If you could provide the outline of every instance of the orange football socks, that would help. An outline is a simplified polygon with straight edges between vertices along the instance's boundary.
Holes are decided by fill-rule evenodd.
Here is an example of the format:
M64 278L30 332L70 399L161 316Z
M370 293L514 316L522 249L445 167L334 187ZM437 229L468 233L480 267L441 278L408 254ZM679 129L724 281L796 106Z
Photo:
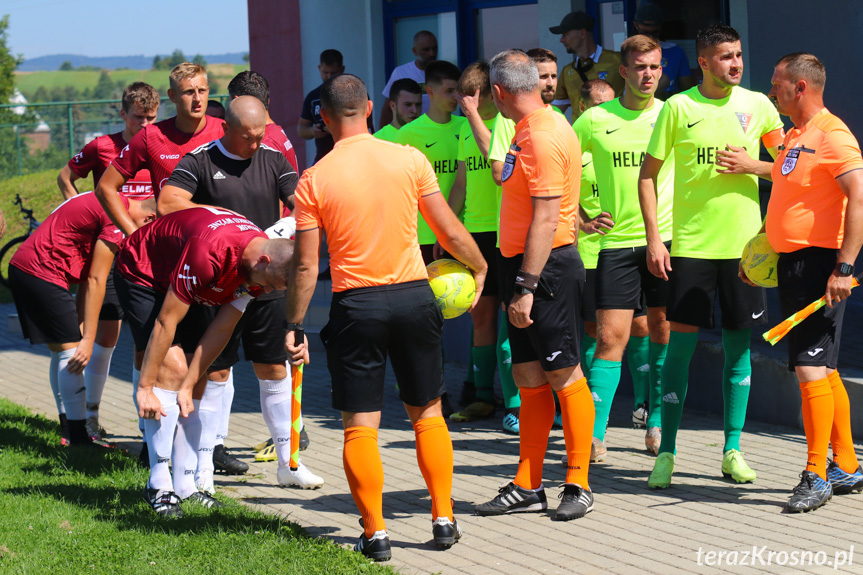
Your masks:
M377 430L367 427L357 426L344 429L343 463L351 493L363 519L365 535L370 538L377 531L386 529L382 511L382 494L384 482L383 468L377 442Z
M525 489L537 489L542 483L543 463L555 413L555 406L553 393L550 385L546 384L536 388L523 387L519 389L521 397L520 420L520 457L518 469L514 483Z
M806 469L819 475L822 479L826 480L826 461L828 444L833 423L834 405L834 400L829 379L825 378L820 380L800 383L802 402L802 413L807 444L808 456Z
M854 473L859 465L855 452L850 422L850 404L847 392L837 370L828 374L833 397L833 420L830 441L832 446L834 462L846 473Z
M432 505L432 520L443 517L453 520L453 512L451 499L453 475L453 449L450 435L443 416L421 419L414 424L416 443L417 460L431 497Z
M568 458L568 466L565 482L578 485L589 490L588 474L595 416L594 402L586 378L582 378L557 393L560 402L565 442Z

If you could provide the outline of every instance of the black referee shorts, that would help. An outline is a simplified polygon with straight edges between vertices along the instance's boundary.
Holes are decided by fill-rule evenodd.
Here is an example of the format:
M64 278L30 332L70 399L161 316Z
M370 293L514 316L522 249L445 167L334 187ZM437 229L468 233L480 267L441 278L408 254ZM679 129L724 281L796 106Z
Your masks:
M742 282L738 275L740 259L728 259L714 260L680 257L671 257L672 270L669 274L669 287L667 311L667 317L669 321L710 329L714 327L714 315L715 301L718 294L722 318L722 328L730 330L744 329L767 323L766 302L764 288L750 286Z
M780 254L778 265L778 287L782 318L788 317L805 307L825 294L827 282L835 267L837 259L837 250L817 247L810 247L793 252ZM791 330L787 335L789 371L794 371L795 366L825 366L833 370L837 367L843 318L847 300L843 300L831 308L825 306L811 315Z
M333 295L329 321L321 333L332 383L332 406L340 411L355 412L381 411L383 404L386 362L389 357L399 388L400 399L407 405L421 407L440 397L445 391L442 374L441 342L443 318L427 279L399 284L350 289Z
M114 279L117 294L132 335L136 351L145 351L149 340L166 295L149 287L138 285L124 278L119 272L115 272ZM172 344L181 346L186 354L193 354L196 347L208 324L203 324L200 320L200 308L205 306L191 305L186 317L177 326Z
M80 342L81 335L75 299L69 290L26 273L13 265L8 265L8 274L10 286L24 337L30 340L31 344L59 344Z
M539 286L536 291L530 316L533 322L528 328L517 328L507 321L513 363L523 363L539 361L544 371L552 371L575 366L580 363L580 322L581 302L585 281L585 269L577 249L572 244L553 249L541 273ZM523 254L508 258L501 256L500 272L503 300L507 307L514 296L515 277L522 264Z

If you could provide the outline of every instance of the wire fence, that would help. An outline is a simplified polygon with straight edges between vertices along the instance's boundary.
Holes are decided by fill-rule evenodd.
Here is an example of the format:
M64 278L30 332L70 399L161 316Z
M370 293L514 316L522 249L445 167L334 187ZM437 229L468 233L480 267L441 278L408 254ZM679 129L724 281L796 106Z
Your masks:
M0 182L18 176L53 169L60 169L89 142L99 136L123 131L125 125L120 115L121 99L0 104ZM157 120L161 120L175 115L176 109L168 98L162 98ZM210 99L219 100L224 104L228 98L227 94L211 95Z

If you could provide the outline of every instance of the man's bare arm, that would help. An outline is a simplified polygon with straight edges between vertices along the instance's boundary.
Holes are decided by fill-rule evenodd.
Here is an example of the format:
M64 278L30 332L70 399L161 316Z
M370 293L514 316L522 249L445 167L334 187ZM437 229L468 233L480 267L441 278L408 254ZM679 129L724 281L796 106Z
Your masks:
M854 263L863 245L863 170L857 169L842 175L835 180L848 199L845 216L843 241L837 257L837 262L844 263ZM832 307L833 301L840 301L847 298L850 294L852 282L852 277L839 277L835 271L828 279L826 290L827 305Z
M57 183L64 201L69 199L79 193L74 183L81 178L71 170L68 165L68 164L62 168L57 177Z
M287 318L288 323L301 324L305 316L317 282L320 241L320 229L296 231L294 253L289 269L289 278L286 298ZM286 335L286 347L289 359L294 366L303 363L309 363L309 356L308 349L304 342L294 342L294 332L289 330Z
M128 237L136 230L137 226L130 216L119 194L119 189L128 181L113 165L109 165L106 171L100 179L96 186L95 193L105 211L114 224Z
M81 324L82 338L69 362L69 370L73 373L81 373L89 362L96 337L100 313L104 299L107 279L110 272L117 246L101 240L97 240L92 251L88 274L84 283L79 286L80 296L79 320Z
M194 207L198 205L191 201L193 194L184 189L171 185L166 185L161 191L159 196L157 210L160 217L174 212L183 210Z
M671 270L669 253L662 241L658 227L657 210L657 178L664 161L646 154L640 170L638 185L638 193L640 206L646 230L647 248L647 263L649 271L657 277L668 280L667 272Z
M204 332L195 350L189 365L189 369L181 386L183 388L193 388L195 384L206 372L228 343L239 320L244 313L232 304L226 304L221 306L216 316Z

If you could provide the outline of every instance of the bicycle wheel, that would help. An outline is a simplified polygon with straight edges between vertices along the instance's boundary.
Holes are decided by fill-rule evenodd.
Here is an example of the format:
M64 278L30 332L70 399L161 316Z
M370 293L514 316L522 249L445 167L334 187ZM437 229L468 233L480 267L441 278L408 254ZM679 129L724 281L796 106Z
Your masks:
M8 275L8 268L9 262L12 258L20 244L24 242L27 238L27 236L21 236L11 240L0 249L0 285L9 288Z

